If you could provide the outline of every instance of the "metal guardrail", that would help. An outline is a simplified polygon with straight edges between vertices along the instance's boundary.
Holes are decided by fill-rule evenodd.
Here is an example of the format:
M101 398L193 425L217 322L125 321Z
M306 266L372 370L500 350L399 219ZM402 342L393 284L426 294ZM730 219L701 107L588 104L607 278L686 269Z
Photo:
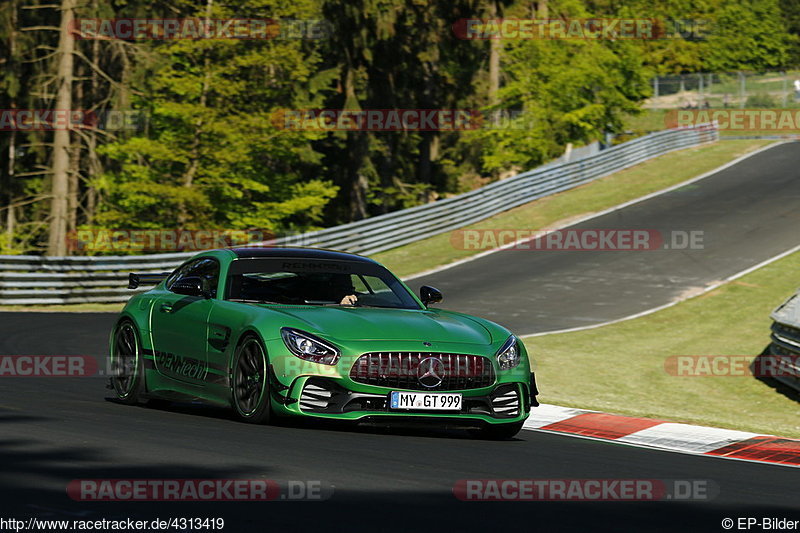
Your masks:
M496 214L543 197L572 188L619 171L668 152L719 140L716 126L709 124L695 127L657 132L626 142L575 162L543 166L491 184L471 192L404 210L300 235L280 238L269 244L278 245L301 245L335 249L368 255L414 242L480 221ZM73 303L113 303L126 301L132 293L125 288L128 271L157 272L171 270L195 253L166 254L135 256L51 257L35 256L0 256L0 305L58 304Z

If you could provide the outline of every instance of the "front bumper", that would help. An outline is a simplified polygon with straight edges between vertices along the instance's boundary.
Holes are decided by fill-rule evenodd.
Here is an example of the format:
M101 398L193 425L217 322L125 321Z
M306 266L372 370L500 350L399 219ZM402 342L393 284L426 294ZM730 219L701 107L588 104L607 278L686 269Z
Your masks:
M447 419L470 420L480 425L519 422L527 418L531 404L536 405L535 397L538 393L524 346L520 343L521 363L511 370L500 370L492 356L498 347L477 348L474 344L440 342L419 353L420 343L416 341L352 341L347 343L337 342L342 354L336 365L324 365L305 361L289 353L281 339L265 341L270 357L272 407L275 412L284 415L359 421L380 418L400 421L401 418L419 420L430 419L445 424ZM421 411L393 410L388 407L390 392L397 391L420 393L419 389L406 386L403 379L393 383L367 383L354 376L354 369L363 355L376 353L401 354L424 353L426 357L447 354L458 354L487 357L492 363L494 376L490 384L467 380L456 386L450 383L440 389L432 388L429 392L461 393L463 409L459 412L449 411ZM519 402L519 409L514 416L504 416L492 403L492 399L512 387ZM313 388L318 386L330 394L319 394L314 406ZM412 373L416 370L401 365L398 370Z
M281 414L321 418L362 421L424 419L457 419L461 421L470 420L484 424L511 423L525 420L529 416L531 405L538 406L535 397L538 393L535 383L535 376L531 373L529 382L499 382L490 387L447 392L456 392L462 394L462 405L460 411L398 410L389 408L389 395L394 390L420 393L414 390L354 386L349 380L315 376L305 376L296 378L289 387L283 386L276 380L272 389L273 409Z

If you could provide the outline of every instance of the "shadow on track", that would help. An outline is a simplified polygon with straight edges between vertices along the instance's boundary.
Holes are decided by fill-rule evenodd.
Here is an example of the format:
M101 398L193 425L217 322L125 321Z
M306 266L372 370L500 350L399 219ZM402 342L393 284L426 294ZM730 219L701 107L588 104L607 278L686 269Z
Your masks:
M298 429L306 429L312 431L331 431L383 435L411 436L461 440L459 439L476 440L464 427L443 425L439 421L411 420L403 421L359 423L339 420L328 420L324 419L280 417L273 420L270 425ZM237 421L231 409L222 408L198 402L172 402L160 401L144 403L132 408L149 409L177 414L222 420ZM123 404L112 397L105 397L106 402L117 404L123 409L132 407ZM508 442L522 439L516 438Z
M657 532L690 531L718 531L721 520L727 517L794 516L797 509L731 506L669 502L617 503L555 502L462 502L446 492L365 492L336 488L331 500L292 502L82 502L69 499L65 488L72 479L243 479L254 465L243 465L239 468L217 468L213 465L181 464L133 465L111 459L101 448L88 446L80 449L45 445L33 439L0 440L0 460L4 466L0 479L2 498L0 509L4 517L23 519L30 517L46 520L146 520L175 518L224 518L226 532L246 532L271 531L283 533L298 533L315 530L365 532L403 532L416 533L452 531L466 532L495 531L506 528L525 531L653 531ZM264 478L271 475L260 466ZM234 449L219 453L235 453Z

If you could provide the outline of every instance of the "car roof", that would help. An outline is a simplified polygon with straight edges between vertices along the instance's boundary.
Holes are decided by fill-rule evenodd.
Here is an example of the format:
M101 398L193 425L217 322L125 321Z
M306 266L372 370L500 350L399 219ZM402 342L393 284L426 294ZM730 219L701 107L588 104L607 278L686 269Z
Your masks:
M238 259L243 259L289 257L320 259L355 261L369 263L376 263L375 261L366 257L350 253L332 250L318 248L296 247L258 247L254 246L252 247L230 248L229 250L235 254Z

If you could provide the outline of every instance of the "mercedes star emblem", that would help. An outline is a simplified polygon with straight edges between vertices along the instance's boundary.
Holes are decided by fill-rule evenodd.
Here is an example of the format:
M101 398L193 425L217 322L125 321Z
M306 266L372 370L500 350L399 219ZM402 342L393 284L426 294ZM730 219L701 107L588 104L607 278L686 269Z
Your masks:
M442 383L445 372L444 364L440 359L433 357L429 357L422 360L417 368L417 374L420 384L427 388L431 388L439 386Z

